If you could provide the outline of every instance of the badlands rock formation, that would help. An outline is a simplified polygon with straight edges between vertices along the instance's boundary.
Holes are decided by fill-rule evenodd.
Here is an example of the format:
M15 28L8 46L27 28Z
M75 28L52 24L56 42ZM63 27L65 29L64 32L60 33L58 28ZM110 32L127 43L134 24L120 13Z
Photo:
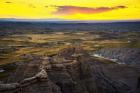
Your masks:
M140 65L140 49L138 48L105 48L103 49L102 49L98 51L94 52L94 54L97 54L105 58L111 59L115 59L117 63L129 64L134 65Z
M28 63L24 63L18 64L17 70L8 78L7 82L3 83L0 84L0 93L140 93L140 67L138 66L133 66L122 64L117 64L113 62L109 62L107 63L103 61L105 60L100 60L87 54L81 47L75 47L71 46L60 51L58 54L34 60L34 61Z

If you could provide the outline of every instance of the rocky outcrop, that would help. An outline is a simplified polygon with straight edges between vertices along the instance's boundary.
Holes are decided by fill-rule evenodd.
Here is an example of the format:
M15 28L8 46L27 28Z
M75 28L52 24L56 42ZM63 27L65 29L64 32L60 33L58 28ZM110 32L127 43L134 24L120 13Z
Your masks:
M27 93L31 93L29 92L33 93L31 92L36 93L43 93L43 91L41 92L41 90L35 92L32 92L35 90L33 89L30 90L31 87L32 89L32 85L33 87L36 83L40 85L41 85L41 89L43 87L45 87L45 90L44 91L51 93L53 93L52 90L53 88L56 92L57 93L62 93L60 92L59 92L59 88L56 88L58 87L54 85L48 78L47 72L43 69L41 69L41 71L34 76L29 78L25 78L25 79L19 82L15 83L4 84L0 84L0 91L3 93L26 93L27 90ZM39 85L38 88L40 87Z
M136 48L138 49L134 48L106 48L102 49L93 53L94 54L96 54L97 56L97 54L105 58L112 59L116 60L116 62L121 63L127 64L140 65L140 49Z
M131 66L118 64L111 62L107 64L103 62L102 61L88 55L82 48L78 47L69 47L62 50L57 54L53 56L45 57L39 60L34 61L27 63L20 64L16 71L12 76L13 77L9 77L8 82L5 83L7 84L0 84L0 93L52 93L139 93L139 84L140 70L139 66Z

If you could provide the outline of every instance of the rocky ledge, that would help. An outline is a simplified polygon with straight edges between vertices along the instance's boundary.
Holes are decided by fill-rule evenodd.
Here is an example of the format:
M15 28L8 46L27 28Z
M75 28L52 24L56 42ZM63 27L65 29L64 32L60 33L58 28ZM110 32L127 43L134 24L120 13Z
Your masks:
M94 57L89 55L80 47L77 47L71 46L62 50L57 54L41 58L37 60L29 62L30 63L24 63L18 64L18 66L16 70L4 83L0 83L0 93L140 93L140 68L139 66L135 66L123 64L117 64L113 62L104 62L105 60L98 59Z

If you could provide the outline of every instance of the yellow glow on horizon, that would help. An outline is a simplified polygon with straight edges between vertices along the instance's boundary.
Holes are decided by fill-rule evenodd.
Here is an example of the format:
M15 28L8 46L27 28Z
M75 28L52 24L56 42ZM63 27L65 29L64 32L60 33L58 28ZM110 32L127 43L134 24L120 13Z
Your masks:
M61 19L78 20L135 20L140 19L140 0L11 0L0 0L0 18L16 18L35 19L43 19L52 18ZM92 14L84 14L77 12L76 14L72 14L62 15L53 14L53 12L57 11L57 8L54 6L68 6L87 7L93 8L100 7L109 7L122 6L126 6L127 8L122 9L118 9L110 11L100 13Z

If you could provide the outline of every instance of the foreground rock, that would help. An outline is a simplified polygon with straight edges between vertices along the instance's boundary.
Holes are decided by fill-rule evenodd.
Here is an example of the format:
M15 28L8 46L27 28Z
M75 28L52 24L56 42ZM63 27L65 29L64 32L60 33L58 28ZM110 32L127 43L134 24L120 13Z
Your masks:
M7 80L6 84L0 84L0 93L139 93L140 91L140 68L139 66L135 66L116 64L112 62L108 62L108 63L104 62L104 60L99 60L95 58L90 56L80 47L73 47L71 46L60 51L58 54L51 56L46 57L42 59L39 59L33 62L20 64L17 69L15 73Z

